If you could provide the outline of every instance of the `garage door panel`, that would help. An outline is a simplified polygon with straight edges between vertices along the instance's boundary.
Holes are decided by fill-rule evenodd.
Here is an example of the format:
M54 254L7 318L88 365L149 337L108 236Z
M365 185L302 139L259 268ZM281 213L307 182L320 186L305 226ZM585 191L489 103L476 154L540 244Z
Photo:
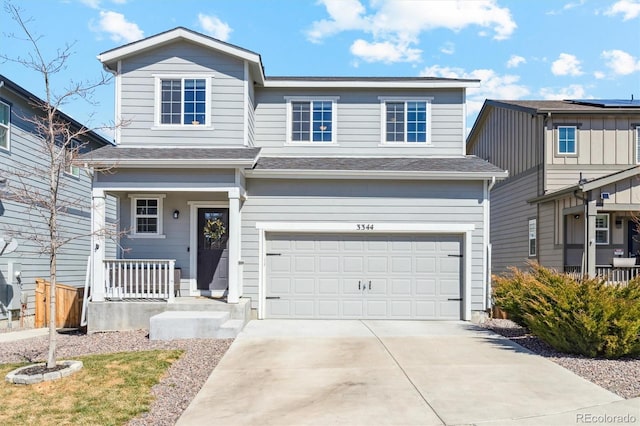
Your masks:
M271 255L267 257L266 316L274 318L329 318L460 319L462 302L457 300L461 297L462 245L460 237L443 235L372 234L368 235L300 234L269 234L266 242L267 250ZM372 284L369 290L369 280Z

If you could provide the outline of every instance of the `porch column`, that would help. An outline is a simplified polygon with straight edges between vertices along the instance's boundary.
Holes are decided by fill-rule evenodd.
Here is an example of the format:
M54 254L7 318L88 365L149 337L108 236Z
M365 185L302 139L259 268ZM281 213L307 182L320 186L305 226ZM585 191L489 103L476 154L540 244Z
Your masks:
M92 260L92 286L91 293L93 301L104 301L105 284L104 279L105 236L106 217L105 196L104 191L100 189L92 189L92 207L91 211L92 225L92 234L90 251Z
M229 252L229 269L228 273L229 287L227 298L227 303L239 303L240 292L239 273L240 247L240 243L239 239L240 233L240 202L238 188L233 188L235 189L229 192L229 238L228 242Z
M586 262L587 268L586 272L589 277L595 277L596 273L596 216L597 212L596 207L596 201L592 200L587 202L586 215L586 223L585 246Z

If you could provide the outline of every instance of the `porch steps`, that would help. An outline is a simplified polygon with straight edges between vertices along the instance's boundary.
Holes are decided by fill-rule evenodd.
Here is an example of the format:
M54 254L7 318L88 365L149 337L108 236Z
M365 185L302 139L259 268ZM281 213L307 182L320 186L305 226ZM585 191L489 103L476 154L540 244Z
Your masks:
M230 319L230 313L218 311L167 311L150 317L149 340L166 340L200 338L234 338L243 329L245 322L243 319Z

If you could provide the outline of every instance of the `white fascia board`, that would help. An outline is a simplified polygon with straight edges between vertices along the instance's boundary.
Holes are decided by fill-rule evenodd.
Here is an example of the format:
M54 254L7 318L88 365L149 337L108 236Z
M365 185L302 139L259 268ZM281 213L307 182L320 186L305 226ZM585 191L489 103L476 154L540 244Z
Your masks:
M150 37L128 45L108 51L97 56L102 63L108 63L130 55L136 54L148 49L151 49L181 39L190 41L245 60L259 64L260 60L259 55L240 49L238 49L230 45L218 42L207 37L201 36L185 30L181 28L176 29L176 30Z
M407 179L434 180L486 180L494 178L500 179L504 179L508 176L506 172L502 173L475 173L453 172L432 172L410 171L365 171L353 170L349 171L335 170L246 170L246 176L250 178L262 178L289 179L293 178L318 179L354 179L358 178L375 179L394 179L398 180Z
M342 81L330 80L324 81L310 80L306 81L302 80L286 80L270 81L267 79L264 83L264 87L269 88L403 88L413 89L436 88L476 88L480 87L480 82L442 81L371 81L367 80L351 81Z
M263 230L267 232L332 232L365 234L378 233L413 233L454 234L464 233L475 230L475 224L459 223L394 223L384 222L380 223L372 222L366 222L374 228L367 230L359 230L358 226L361 222L346 223L344 222L257 222L255 225L257 229Z

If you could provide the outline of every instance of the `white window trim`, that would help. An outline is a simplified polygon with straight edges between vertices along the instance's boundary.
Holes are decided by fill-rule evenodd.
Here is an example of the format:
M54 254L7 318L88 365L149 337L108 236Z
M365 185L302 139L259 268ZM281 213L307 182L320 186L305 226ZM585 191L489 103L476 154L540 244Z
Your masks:
M214 127L212 121L211 107L212 101L212 80L215 76L209 72L205 74L153 74L155 82L154 117L154 125L151 130L181 129L179 130L212 130ZM181 80L182 82L181 88L183 89L182 95L184 95L184 79L205 79L206 100L205 109L205 114L207 121L204 125L183 124L161 124L161 101L162 97L161 90L161 82L168 79ZM181 113L181 120L184 120L184 108Z
M0 151L5 151L9 152L11 147L11 105L7 103L0 100L0 104L4 105L8 107L8 123L5 125L1 123L0 124L1 127L6 127L7 131L7 143L6 147L1 145L0 146Z
M291 145L298 146L302 145L309 146L334 146L338 145L337 136L337 112L339 96L326 96L312 97L290 96L285 96L286 106L286 134L285 145ZM315 101L332 101L332 127L331 140L330 142L312 141L293 141L291 136L292 130L292 102L309 102L313 103Z
M598 242L595 234L594 237L595 242L596 240L596 245L609 245L610 241L610 230L611 226L610 219L610 215L607 213L598 213L596 216L596 220L598 216L606 216L607 218L607 228L597 227L597 219L596 221L596 225L595 227L596 235L598 231L606 231L606 242Z
M75 178L80 178L80 167L72 164L69 164L68 168L65 168L64 173L66 175ZM80 142L75 140L71 140L69 144L70 145L70 149L75 149L82 144Z
M431 105L434 98L432 97L392 97L380 96L378 98L380 102L380 146L395 146L410 147L414 146L421 147L432 144L432 124L431 113L432 109ZM407 133L406 122L407 108L406 106L407 102L426 102L426 121L427 127L426 138L426 142L407 142ZM404 102L405 104L404 112L405 116L405 129L404 131L405 141L399 142L386 140L386 102Z
M163 205L163 200L166 196L166 194L129 194L131 209L131 231L129 234L129 238L167 238L163 233L163 216L164 212ZM136 201L139 199L154 199L158 201L158 224L156 233L136 233Z
M537 256L537 219L529 219L528 224L528 256L531 257ZM533 240L535 245L534 248L535 249L532 253L531 247L531 243ZM532 230L532 224L533 226L533 233Z
M635 132L635 147L636 151L635 154L636 160L636 164L640 164L640 125L639 125L634 128Z
M576 156L578 153L578 126L572 125L558 125L555 132L556 136L556 154L559 156ZM575 137L574 144L574 152L560 152L560 128L573 128Z

